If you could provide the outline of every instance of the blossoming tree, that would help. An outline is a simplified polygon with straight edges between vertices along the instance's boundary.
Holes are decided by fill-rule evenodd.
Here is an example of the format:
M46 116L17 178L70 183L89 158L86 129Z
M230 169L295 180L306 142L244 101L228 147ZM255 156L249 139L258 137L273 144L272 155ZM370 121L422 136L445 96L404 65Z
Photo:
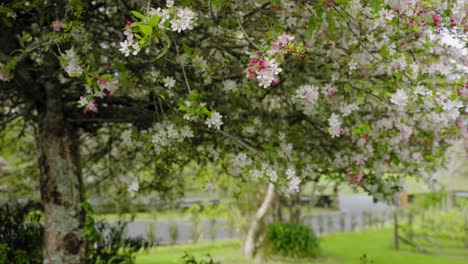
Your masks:
M134 124L121 135L127 149L158 161L161 166L170 164L180 156L200 162L228 163L228 173L247 180L263 182L268 186L263 203L256 215L245 243L245 254L254 258L263 221L276 188L287 193L298 191L302 182L317 174L364 189L378 199L385 200L401 190L401 177L411 176L431 181L431 172L443 163L444 151L463 130L465 107L468 85L465 77L468 58L464 50L445 43L443 35L466 43L468 3L462 0L442 2L436 1L361 0L273 1L146 1L114 1L98 0L87 3L77 0L61 4L41 1L8 1L0 7L2 21L0 37L2 44L0 55L1 103L0 116L4 123L21 115L36 126L41 176L41 194L46 214L46 225L44 257L46 262L82 263L84 259L83 214L80 205L83 196L79 152L79 134L110 124ZM133 192L146 184L134 176L128 189Z

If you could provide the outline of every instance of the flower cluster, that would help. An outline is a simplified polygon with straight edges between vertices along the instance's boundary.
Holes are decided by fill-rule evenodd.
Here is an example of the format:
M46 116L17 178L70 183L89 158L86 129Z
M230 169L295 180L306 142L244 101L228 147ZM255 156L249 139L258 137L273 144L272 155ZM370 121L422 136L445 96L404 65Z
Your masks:
M192 138L194 135L192 129L186 125L182 127L178 128L174 123L166 121L167 122L162 122L155 125L154 130L155 132L152 137L151 141L157 154L161 153L165 149L177 143L183 142L185 139Z
M12 78L11 74L8 72L10 72L8 68L1 63L0 64L0 80L6 82L10 81Z
M233 159L232 164L230 171L231 174L235 176L237 176L241 174L242 173L242 169L251 165L252 165L253 161L244 153L240 153Z
M191 10L187 7L173 7L174 3L173 1L167 1L165 9L158 7L157 9L151 8L148 14L150 17L157 16L160 18L159 25L160 28L169 29L165 26L169 24L171 30L179 33L186 30L193 29L194 23L195 23L196 13Z
M138 178L136 178L130 181L129 181L128 185L127 190L132 198L133 197L134 197L137 192L138 192L139 188L139 182Z
M299 192L300 190L301 179L296 175L296 173L295 169L291 168L288 168L285 173L287 177L288 183L288 191L291 192Z
M73 48L70 49L65 51L65 55L63 55L63 59L64 69L70 77L74 77L82 75L83 71L83 69L81 65L80 64L79 59L76 53Z
M231 92L235 92L237 89L237 83L233 80L224 80L223 83L223 90L228 93Z
M273 40L272 40L269 47L265 53L259 53L257 57L251 59L247 71L248 71L247 78L251 79L256 78L259 86L265 88L278 83L278 76L282 69L280 66L286 55L292 54L294 55L303 56L306 50L302 43L296 44L292 41L294 37L284 34Z
M283 70L280 68L276 59L270 59L268 58L264 59L260 58L250 59L248 71L248 78L251 79L256 75L258 85L262 87L267 88L273 84L276 84L278 81L277 75Z
M127 58L130 54L134 55L137 55L141 48L140 47L138 41L135 40L134 37L132 30L127 26L127 29L126 29L123 34L127 37L126 38L123 42L120 42L121 49L120 47L119 51L121 51Z
M117 78L109 74L105 74L98 77L95 83L95 87L99 90L94 91L92 87L86 85L86 96L81 96L78 102L78 108L84 108L83 112L86 114L88 112L98 112L98 106L95 98L104 98L108 93L108 96L113 96L116 91L118 87L119 82Z
M342 123L337 114L333 113L332 114L328 120L329 126L329 132L332 137L339 137L342 132L343 132Z
M98 110L97 104L95 99L89 99L88 97L82 96L81 96L79 101L78 102L78 107L80 108L84 108L84 110L83 110L85 114L88 112L97 112Z
M222 115L218 112L212 112L209 118L206 119L205 123L209 128L213 127L219 130L221 126L222 124L223 126Z
M172 19L171 23L171 27L172 31L176 31L179 33L186 30L191 29L189 30L193 29L194 19L195 21L196 14L187 7L182 7L184 8L178 8L176 14L175 18Z
M113 95L118 88L118 80L114 78L114 79L111 78L107 76L101 76L103 77L99 77L97 82L101 93L104 93L104 91L107 91L109 95L109 96L113 96ZM102 94L100 94L101 96L99 97L102 97Z
M315 109L316 109L316 105L320 95L319 89L315 86L311 85L302 85L296 90L296 94L294 98L294 102L298 104L302 107L303 111L306 115L312 115Z
M151 8L146 15L133 11L132 12L136 18L140 20L136 22L127 22L124 33L126 39L120 43L121 48L119 50L127 56L131 54L137 55L142 48L154 42L155 34L159 43L162 38L166 43L166 49L170 44L170 40L164 32L170 30L180 33L180 32L193 29L196 17L196 13L187 7L174 7L174 1L166 1L166 8ZM161 33L156 36L155 32Z
M53 21L50 25L50 29L54 30L52 31L61 32L63 29L63 22L57 19L58 20Z

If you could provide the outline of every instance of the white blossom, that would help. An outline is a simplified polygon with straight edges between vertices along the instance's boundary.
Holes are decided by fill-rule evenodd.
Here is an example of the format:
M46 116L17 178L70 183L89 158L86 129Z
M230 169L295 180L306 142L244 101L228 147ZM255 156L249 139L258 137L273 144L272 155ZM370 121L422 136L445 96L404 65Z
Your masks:
M408 104L408 100L409 98L405 91L402 89L398 89L395 94L392 95L391 100L392 103L398 106L404 107Z
M129 193L131 197L135 196L136 192L138 192L139 188L139 182L138 178L135 178L135 179L131 181L128 185L127 190Z
M269 177L271 182L275 183L277 181L278 177L278 176L276 171L270 168L269 167L266 171L266 175Z
M227 80L223 81L223 90L226 92L233 92L237 90L237 83L233 80Z
M64 60L65 58L66 63L64 69L66 73L70 76L75 75L80 75L84 72L82 68L79 64L79 59L76 53L73 48L70 49L65 51Z
M237 167L243 168L252 164L252 160L244 153L240 153L234 158L233 163L234 166L239 166Z
M221 114L217 112L213 112L209 118L205 121L205 123L209 128L213 127L219 130L221 126L223 123L222 119L222 115Z
M176 82L174 78L170 76L168 76L163 79L164 87L168 88L169 89L173 88L174 87Z
M342 104L340 108L340 110L342 114L343 117L345 117L349 115L354 111L359 109L359 107L354 103L350 103L352 104Z
M328 121L329 123L329 132L332 137L339 137L342 131L342 124L340 120L339 121L339 117L337 114L333 113L329 119Z
M171 21L171 25L172 31L176 31L179 33L182 31L189 29L193 29L194 20L196 15L195 13L188 8L186 7L182 7L184 8L178 8L177 11L176 18Z
M301 179L297 176L296 175L296 171L292 168L291 167L287 169L285 173L289 181L288 184L288 190L291 192L296 192L296 193L300 191L300 187Z

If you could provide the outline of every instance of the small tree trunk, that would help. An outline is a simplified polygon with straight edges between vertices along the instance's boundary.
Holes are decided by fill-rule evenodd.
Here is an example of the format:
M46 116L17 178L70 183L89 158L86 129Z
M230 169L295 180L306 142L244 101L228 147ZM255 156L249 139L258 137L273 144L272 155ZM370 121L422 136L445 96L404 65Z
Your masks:
M258 252L258 243L264 229L264 220L268 212L268 210L273 202L275 195L275 185L269 182L267 191L262 203L260 207L257 211L248 231L244 246L244 255L249 259L253 260Z
M44 257L44 263L51 264L57 263L78 264L85 263L84 215L81 205L82 197L82 185L79 161L78 142L75 130L64 121L60 92L60 88L49 84L46 88L46 102L45 109L41 109L40 116L38 142L40 153L39 162L41 174L40 179L40 188L42 201L45 212Z
M296 224L300 224L301 222L301 195L299 191L298 193L294 195L294 218L293 216L294 221Z
M281 195L279 192L275 192L274 210L274 221L281 223L283 222L283 218L282 207Z

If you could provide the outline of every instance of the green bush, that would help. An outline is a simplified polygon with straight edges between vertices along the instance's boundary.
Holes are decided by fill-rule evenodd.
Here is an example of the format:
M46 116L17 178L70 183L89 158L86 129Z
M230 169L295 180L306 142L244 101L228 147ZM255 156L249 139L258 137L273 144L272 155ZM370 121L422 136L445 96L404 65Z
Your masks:
M0 203L0 263L4 263L21 264L25 263L30 264L42 263L42 241L44 230L41 224L42 210L41 204L33 201L20 202L14 201Z
M289 257L301 257L299 258L317 256L319 252L319 243L318 239L310 227L293 223L284 224L280 223L268 224L266 236L267 250L274 254L278 254Z
M44 232L42 207L40 203L31 201L23 202L9 201L5 203L0 203L0 264L39 264L43 263L43 236ZM129 238L125 236L125 228L127 223L109 223L101 221L94 221L89 203L83 203L83 209L87 212L86 216L85 233L87 249L87 263L98 264L122 264L135 263L135 258L138 251L148 249L151 245L142 238Z

